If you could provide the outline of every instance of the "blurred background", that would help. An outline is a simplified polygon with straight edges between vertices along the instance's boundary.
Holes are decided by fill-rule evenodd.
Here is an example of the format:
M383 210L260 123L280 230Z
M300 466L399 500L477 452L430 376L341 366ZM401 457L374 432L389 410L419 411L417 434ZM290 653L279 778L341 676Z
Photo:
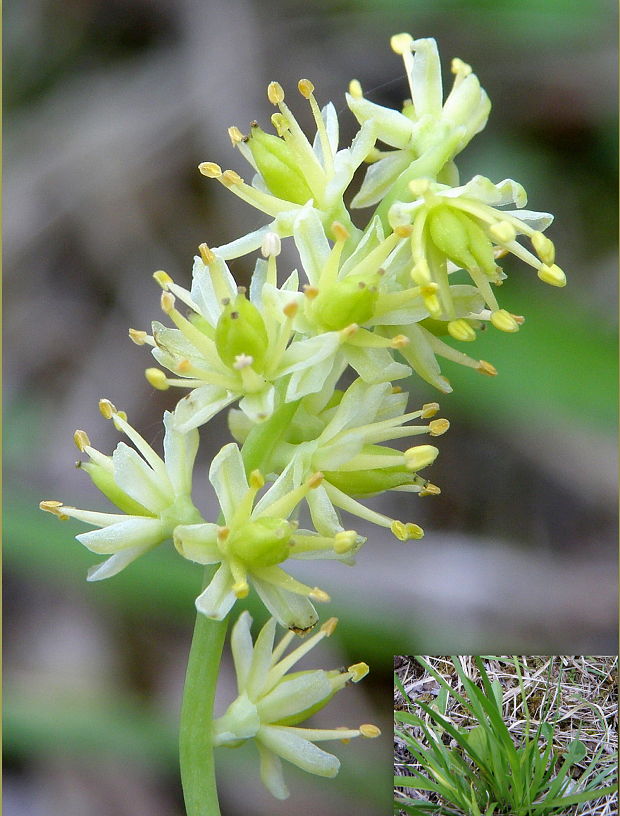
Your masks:
M262 216L198 174L197 163L209 159L245 173L241 157L231 149L226 127L268 121L267 82L277 78L291 91L300 77L313 79L320 104L332 99L341 115L341 145L356 132L343 98L350 78L357 77L372 100L398 108L408 92L400 60L389 50L389 35L401 31L437 38L448 84L451 57L471 63L494 104L489 124L458 159L463 180L475 173L519 180L528 191L530 208L555 212L551 234L570 285L561 291L542 285L530 268L508 259L501 305L527 318L517 336L488 332L466 350L495 364L500 375L494 379L445 363L455 393L438 401L453 427L438 443L442 453L429 474L443 494L412 502L407 516L425 526L426 538L402 545L374 528L355 568L301 563L295 574L330 591L335 599L323 612L341 618L340 629L313 661L335 667L366 659L372 674L323 713L325 723L377 722L385 733L379 740L336 747L344 766L336 781L317 780L287 768L293 799L278 804L259 787L253 751L220 752L222 814L276 816L297 809L313 816L352 813L364 816L391 812L392 654L499 653L600 654L617 650L616 463L617 4L611 0L348 0L314 2L254 0L9 0L4 4L5 104L4 454L5 458L5 750L4 803L6 816L181 816L183 809L176 762L176 726L201 571L163 546L107 583L86 585L85 570L97 559L73 540L81 525L59 523L36 508L42 498L103 510L105 504L84 473L76 472L72 431L83 427L100 450L111 453L119 435L98 414L97 399L108 396L155 447L161 442L161 414L179 394L154 392L143 379L150 356L127 339L127 327L146 329L159 315L159 291L150 274L161 267L186 286L198 243L218 245L262 224ZM224 420L203 427L196 504L213 512L204 472L212 456L229 438ZM437 399L430 386L411 381L412 405ZM225 665L218 710L231 701L232 669ZM403 494L391 494L383 509L403 517ZM232 269L243 282L254 262L243 258ZM305 106L291 94L293 109L308 123ZM249 603L258 624L265 616Z

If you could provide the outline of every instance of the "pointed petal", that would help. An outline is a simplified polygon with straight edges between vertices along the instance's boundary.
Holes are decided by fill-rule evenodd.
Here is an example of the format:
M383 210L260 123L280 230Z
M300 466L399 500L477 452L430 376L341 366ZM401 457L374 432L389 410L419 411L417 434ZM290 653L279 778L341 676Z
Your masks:
M174 426L179 433L187 433L192 429L197 428L205 423L239 397L239 394L233 394L217 386L209 385L204 385L196 388L186 396L181 399L174 410Z
M245 692L249 670L251 665L253 653L253 645L251 633L252 618L248 612L244 611L240 615L231 632L231 647L237 680L237 686L239 694Z
M308 710L331 696L332 688L326 672L322 670L314 670L294 676L287 677L276 685L274 689L257 702L257 707L262 723L274 723Z
M351 205L354 209L368 207L377 203L384 197L400 174L413 160L413 155L405 151L396 151L369 166L359 191L352 200Z
M297 734L295 728L280 726L262 726L257 735L257 740L280 756L303 770L323 777L332 778L336 776L340 767L340 762L337 757L319 748L311 742Z
M209 478L216 492L225 521L230 524L240 499L248 489L248 485L243 462L238 446L234 443L229 443L222 448L213 460L209 472Z
M202 524L177 525L174 530L174 543L177 550L183 557L196 563L205 564L217 563L222 560L222 556L217 545L217 535L218 525L211 523Z
M252 701L257 701L262 693L266 683L268 672L272 663L272 656L276 625L275 618L270 618L262 628L254 644L252 660L247 677L245 692Z
M269 385L261 391L255 394L249 394L239 401L239 407L246 415L250 419L256 423L261 422L269 418L273 414L275 403L275 389L273 385Z
M193 469L199 443L199 432L195 429L191 429L185 433L179 432L175 424L175 415L167 410L164 414L165 435L163 444L164 450L164 459L168 476L172 485L175 496L191 495Z
M277 587L265 580L260 579L253 575L252 580L257 593L268 610L278 621L284 627L302 632L306 631L312 628L318 620L318 616L311 602L305 597Z
M311 491L307 494L306 499L314 526L321 535L331 537L344 529L338 516L337 512L327 494L324 487L322 485Z
M133 499L153 513L160 513L173 502L172 487L166 475L163 480L157 476L136 450L121 441L113 452L112 457L114 472L114 480L118 487Z
M225 618L237 599L232 589L233 579L227 563L222 563L207 587L196 599L195 604L197 611L211 619L220 621Z
M401 149L405 148L410 145L413 132L413 122L401 113L393 109L381 106L364 98L355 98L346 93L347 104L360 124L370 121L376 122L376 132L380 134L380 140L386 144Z
M237 295L237 285L222 255L219 250L213 250L214 260L208 267L200 256L195 256L192 274L193 278L191 292L192 298L198 305L201 313L214 327L222 310L222 299L228 297L232 299Z
M344 352L350 364L364 381L368 383L381 383L410 376L411 372L410 367L394 361L387 349L367 348L356 347L348 344L344 348Z
M283 800L289 797L289 791L284 781L281 760L276 754L257 740L256 745L259 752L260 762L260 772L261 780L269 792L277 799Z
M314 207L304 207L297 216L294 223L294 240L300 256L305 273L310 284L314 286L318 285L320 274L330 253L330 247L318 214Z
M77 540L92 552L103 554L110 554L136 547L149 547L157 545L171 535L171 530L158 519L152 518L127 517L124 521L99 529L76 535Z
M132 547L114 554L101 563L89 568L87 575L87 581L92 582L106 579L117 574L139 557L151 549L151 544Z

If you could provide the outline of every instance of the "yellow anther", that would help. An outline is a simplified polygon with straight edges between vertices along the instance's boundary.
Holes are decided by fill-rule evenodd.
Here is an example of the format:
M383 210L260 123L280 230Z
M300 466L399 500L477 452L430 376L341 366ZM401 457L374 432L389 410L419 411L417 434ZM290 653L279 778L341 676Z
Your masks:
M449 321L447 326L449 334L455 339L460 341L469 342L476 340L476 332L468 321L464 319L457 319L455 320Z
M391 395L392 394L398 394L403 392L403 390L401 386L392 386L390 390Z
M154 280L159 284L162 289L166 290L169 284L173 283L173 279L163 270L159 270L155 272L154 271L153 276Z
M161 296L160 303L162 311L167 314L171 312L175 307L175 297L170 292L164 291Z
M442 435L449 429L450 425L449 420L444 418L441 418L433 420L429 423L429 431L430 435L434 437Z
M406 467L411 470L416 471L426 467L433 463L439 454L439 450L435 447L430 445L420 445L407 449L404 454Z
M323 481L324 477L323 473L319 471L320 472L316 472L309 477L306 484L309 489L315 489L319 487Z
M350 236L349 232L343 224L335 220L331 225L331 230L335 240L338 241L346 241Z
M438 317L441 313L441 307L439 299L436 294L426 294L422 293L425 306L431 316Z
M334 617L330 617L320 628L320 631L324 633L328 637L332 635L336 628L338 623L338 618Z
M538 256L544 264L553 265L555 260L555 247L552 241L541 232L537 231L531 235L531 242Z
M208 266L214 263L216 259L215 254L211 251L206 243L201 243L198 248L201 258L204 264Z
M218 541L222 543L226 541L230 535L230 528L225 526L221 526L223 527L218 527L217 532L217 537Z
M105 399L100 399L98 405L100 412L105 419L111 419L117 412L117 410L113 403L109 400L104 398Z
M380 729L376 726L372 724L362 724L359 728L360 734L364 737L369 738L373 738L380 737L381 733Z
M419 197L424 195L429 192L430 188L430 183L428 179L415 179L410 181L408 186L410 190L414 196Z
M307 79L300 79L298 83L298 89L300 93L304 98L309 99L313 92L315 87L311 81Z
M413 228L411 225L399 225L394 228L393 232L399 237L404 238L408 237L412 234Z
M538 277L545 283L558 287L562 287L566 285L566 278L565 274L561 268L555 264L549 265L543 263L538 271Z
M329 602L331 599L329 595L324 591L317 587L315 587L308 593L308 597L312 600L319 602Z
M148 335L146 331L141 330L137 330L130 328L128 332L130 339L137 345L141 346L145 344L146 338Z
M209 178L218 178L222 175L222 171L220 166L216 163L212 162L201 162L198 167L200 173L205 176Z
M455 74L459 74L463 76L469 75L472 71L471 66L459 58L453 58L451 62L451 72Z
M507 310L503 309L499 309L491 313L490 320L493 326L499 330L506 332L516 332L519 328L519 324Z
M401 55L412 51L413 37L407 33L401 33L392 36L390 40L390 46L395 53Z
M339 554L342 554L350 551L354 547L357 540L357 533L351 530L349 531L339 531L334 537L334 551Z
M298 309L298 305L294 300L284 306L282 311L287 318L292 319L297 315Z
M395 336L391 341L391 348L398 349L402 348L410 344L410 339L405 335L401 334Z
M359 99L363 98L363 92L362 87L360 83L356 78L350 81L348 90L350 95L355 99Z
M163 391L168 390L169 386L165 373L159 369L153 367L145 370L145 376L150 385L158 390L162 390Z
M280 83L274 81L274 82L269 83L267 91L268 100L274 105L281 103L284 99L284 91Z
M61 508L64 506L62 502L54 500L47 500L40 502L39 507L43 511L52 513L54 515L60 520L68 520L69 516L61 512Z
M237 126L232 126L228 128L228 134L231 140L232 145L235 146L241 142L243 142L245 138Z
M318 296L319 292L319 288L309 285L304 285L302 288L305 296L310 300L314 300Z
M424 537L424 530L418 525L414 523L407 523L405 526L406 533L407 535L407 539L415 540L419 540Z
M270 231L266 233L261 245L261 254L266 258L273 256L274 257L278 256L281 251L281 240L278 234Z
M73 437L76 446L82 453L85 449L85 448L90 446L90 440L88 436L85 431L81 430L76 430Z
M243 178L239 174L232 170L227 170L221 175L220 180L226 187L230 187L239 184L243 184Z
M247 597L249 593L249 584L245 581L239 581L232 585L232 590L237 599L242 599Z
M256 469L251 472L249 480L249 484L252 489L258 490L262 488L265 484L265 480L263 475L260 470Z
M438 495L441 493L441 489L436 485L429 482L424 485L423 489L419 492L418 496L423 497L429 495Z
M191 363L189 359L185 358L177 363L175 370L182 374L186 374L191 367Z
M356 683L363 679L369 672L369 666L364 662L359 662L348 667L347 671L351 674L351 681Z
M432 417L436 415L440 408L439 404L437 402L433 402L424 404L423 403L421 417L426 419Z
M477 370L481 373L490 376L496 376L498 372L496 368L490 363L481 359L478 363Z
M512 242L516 239L516 231L512 224L507 221L498 221L489 227L489 234L494 241L505 244Z
M390 526L390 530L396 538L402 541L407 540L406 525L401 522L395 519Z

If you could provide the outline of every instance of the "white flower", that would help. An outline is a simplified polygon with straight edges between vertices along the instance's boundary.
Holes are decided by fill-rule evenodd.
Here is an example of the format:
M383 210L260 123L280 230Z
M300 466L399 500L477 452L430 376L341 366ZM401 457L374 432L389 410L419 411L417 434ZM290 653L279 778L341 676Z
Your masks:
M140 453L122 442L118 444L112 456L104 455L91 446L87 434L77 430L74 438L79 449L90 457L90 462L80 463L81 468L86 470L102 493L124 512L120 514L81 510L58 501L45 501L40 504L41 509L52 513L62 520L72 517L101 529L80 534L75 538L92 552L110 555L108 559L89 570L88 581L101 580L115 575L141 555L171 537L175 525L202 521L201 517L191 501L192 472L198 445L198 431L182 434L175 430L172 413L164 413L164 460L160 457L126 420L126 416L107 400L101 400L99 404L103 416L113 420L116 427L127 435Z
M285 800L289 795L282 772L281 758L310 773L329 778L337 775L340 765L338 758L318 747L316 742L328 740L348 741L356 736L377 737L381 733L375 725L365 724L356 729L341 728L331 729L299 728L298 724L327 704L334 694L351 682L358 682L368 673L368 665L359 662L345 670L328 671L320 669L288 673L295 664L324 638L334 631L337 621L334 617L323 625L320 631L285 657L284 653L294 636L289 632L274 646L276 621L273 617L266 623L253 644L250 630L252 621L248 612L243 612L232 629L231 645L237 678L238 696L221 717L215 719L213 724L215 745L237 746L253 738L260 756L260 774L264 785L277 798Z
M485 126L491 107L489 100L470 66L458 59L452 60L452 72L456 75L452 89L444 102L441 75L441 67L435 39L429 38L413 39L408 33L393 36L391 42L394 51L403 57L412 99L405 102L402 113L373 103L364 98L358 82L352 82L346 101L361 125L372 124L377 139L396 149L392 151L373 151L368 158L373 162L367 172L361 188L351 204L355 207L367 207L380 201L391 192L393 185L402 186L402 182L421 177L435 178L441 171L469 142ZM448 166L452 175L458 175L453 164Z
M261 473L253 470L248 481L238 447L232 442L222 448L212 462L209 477L218 497L224 523L220 525L212 523L179 525L174 531L175 546L183 557L201 564L220 564L208 586L196 600L197 611L215 620L223 620L238 598L247 597L252 584L270 613L284 626L299 632L305 632L314 626L318 618L311 600L328 602L329 596L317 587L313 588L299 582L278 566L288 558L346 557L364 542L354 531L341 531L330 536L297 529L297 522L288 520L301 500L320 485L323 474L315 473L301 484L291 485L290 475L292 468L288 468L255 504L256 495L265 484Z

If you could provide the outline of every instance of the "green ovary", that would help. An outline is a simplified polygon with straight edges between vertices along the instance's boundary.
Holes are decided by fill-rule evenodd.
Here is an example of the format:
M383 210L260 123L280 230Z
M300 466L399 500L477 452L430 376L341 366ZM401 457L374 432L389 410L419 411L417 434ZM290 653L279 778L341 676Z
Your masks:
M248 567L266 567L273 566L282 562L288 557L290 550L289 542L294 531L293 527L287 520L272 518L262 518L255 521L248 522L235 531L230 542L230 550L235 555Z
M319 323L327 329L333 331L338 331L354 323L361 326L373 317L378 297L378 292L375 286L368 286L367 281L354 274L319 292L313 304L313 311Z

